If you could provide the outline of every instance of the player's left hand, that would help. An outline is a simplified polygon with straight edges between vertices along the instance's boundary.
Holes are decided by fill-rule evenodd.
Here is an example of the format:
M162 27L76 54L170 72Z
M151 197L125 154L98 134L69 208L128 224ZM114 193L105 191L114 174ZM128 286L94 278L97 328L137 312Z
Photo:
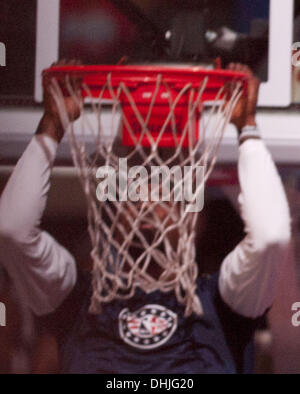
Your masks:
M256 126L256 112L258 97L260 82L260 80L254 75L252 71L248 66L237 63L230 63L228 67L229 70L247 73L249 77L248 82L248 86L246 95L243 95L238 102L234 110L231 118L231 122L236 126L239 132L240 132L243 127L248 126Z

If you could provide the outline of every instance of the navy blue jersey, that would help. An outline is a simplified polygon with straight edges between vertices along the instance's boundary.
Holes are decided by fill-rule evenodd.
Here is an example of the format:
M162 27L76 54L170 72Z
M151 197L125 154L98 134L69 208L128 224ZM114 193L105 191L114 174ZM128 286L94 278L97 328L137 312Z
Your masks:
M198 294L203 305L204 313L202 317L193 314L189 317L184 317L184 306L179 304L173 292L165 293L158 291L148 294L139 289L130 300L116 300L104 305L101 315L92 315L87 312L91 295L89 278L80 276L73 292L57 312L50 317L54 324L59 343L62 373L122 373L126 374L143 373L246 373L252 372L253 356L253 333L260 319L247 319L235 313L222 301L218 289L218 274L198 279Z

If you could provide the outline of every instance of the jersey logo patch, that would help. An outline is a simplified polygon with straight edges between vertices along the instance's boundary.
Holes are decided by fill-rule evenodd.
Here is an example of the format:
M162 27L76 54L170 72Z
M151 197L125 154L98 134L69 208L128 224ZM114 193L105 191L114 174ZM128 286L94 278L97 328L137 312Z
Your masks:
M134 347L142 349L151 349L159 347L170 339L177 327L177 315L171 311L159 305L146 305L135 312L131 313L128 308L122 310L119 315L119 329L120 337L128 344Z

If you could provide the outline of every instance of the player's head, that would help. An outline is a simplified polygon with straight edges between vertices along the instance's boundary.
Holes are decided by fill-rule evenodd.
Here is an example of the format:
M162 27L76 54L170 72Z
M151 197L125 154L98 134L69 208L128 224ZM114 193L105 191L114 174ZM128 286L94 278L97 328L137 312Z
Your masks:
M120 216L120 223L122 230L119 228L115 231L114 236L120 245L126 243L126 238L128 234L133 233L128 244L128 252L135 262L142 257L141 265L146 264L146 272L156 280L163 274L166 268L158 263L163 259L171 265L176 261L166 259L167 253L167 249L177 250L180 234L176 224L180 218L180 209L178 205L172 209L171 203L167 201L163 202L156 202L150 201L144 202L140 201L126 206ZM154 252L148 260L148 254L145 254L145 249L153 247ZM123 269L128 270L128 264L126 264ZM171 208L174 214L169 214ZM142 216L141 220L139 215Z

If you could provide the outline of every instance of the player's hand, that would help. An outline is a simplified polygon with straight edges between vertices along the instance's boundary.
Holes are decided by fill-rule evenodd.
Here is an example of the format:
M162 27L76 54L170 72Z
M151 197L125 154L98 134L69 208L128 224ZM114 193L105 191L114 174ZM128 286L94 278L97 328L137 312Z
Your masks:
M51 92L53 82L50 78L43 77L43 93L44 115L39 127L38 133L42 133L44 132L48 134L57 141L60 142L64 134L64 128L61 122L57 105ZM60 87L64 93L64 103L68 118L71 122L75 120L80 116L82 104L81 88L81 80L78 78L71 78L70 83L75 96L69 94L67 88L64 86L60 85ZM67 62L64 60L52 64L51 67L55 66L80 65L80 61L71 61ZM61 84L65 84L63 80Z
M238 63L230 63L228 67L229 70L242 72L247 73L249 77L248 81L248 85L247 94L242 96L238 102L234 110L231 119L231 121L237 128L240 132L242 128L246 126L256 126L256 112L258 97L260 83L259 79L255 76L249 67Z

